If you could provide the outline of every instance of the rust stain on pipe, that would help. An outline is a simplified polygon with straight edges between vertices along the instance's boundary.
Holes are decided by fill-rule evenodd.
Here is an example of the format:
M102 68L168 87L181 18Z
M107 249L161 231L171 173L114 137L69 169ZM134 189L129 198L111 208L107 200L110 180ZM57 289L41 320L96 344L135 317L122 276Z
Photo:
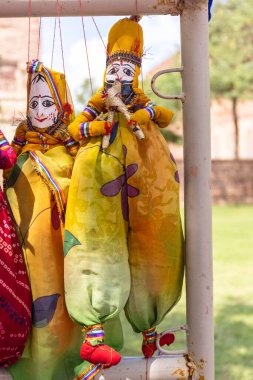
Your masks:
M172 374L173 375L178 375L180 376L179 380L184 380L185 378L185 373L183 369L179 368L175 370Z
M160 6L166 6L170 7L169 12L172 15L179 15L182 13L184 6L184 0L157 0L157 6L156 4L153 8L155 9Z
M189 355L187 355L185 356L186 360L186 364L189 370L189 380L195 379L196 375L198 376L197 379L200 380L205 380L205 376L201 375L200 376L199 370L202 371L206 362L204 359L200 359L198 363L194 361L192 357Z

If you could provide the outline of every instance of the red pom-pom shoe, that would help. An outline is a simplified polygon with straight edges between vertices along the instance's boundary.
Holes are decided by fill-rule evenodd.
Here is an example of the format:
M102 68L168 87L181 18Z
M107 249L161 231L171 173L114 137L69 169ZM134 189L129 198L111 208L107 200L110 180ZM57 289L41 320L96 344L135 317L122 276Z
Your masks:
M84 330L86 335L85 340L81 348L80 353L81 358L93 364L103 364L107 368L108 368L119 363L121 359L121 355L109 346L103 344L104 336L102 325L94 325L96 326L91 326Z
M157 333L156 331L156 327L150 329L143 332L143 338L142 351L145 358L149 358L153 356L153 355L157 349L156 342ZM169 345L173 343L175 339L175 338L174 334L170 333L165 333L160 339L160 346Z
M80 355L83 360L86 360L93 364L97 364L101 363L102 364L106 367L108 368L112 366L116 365L120 362L121 358L120 354L113 349L109 346L102 344L100 344L93 346L88 342L84 342L82 346L80 351Z

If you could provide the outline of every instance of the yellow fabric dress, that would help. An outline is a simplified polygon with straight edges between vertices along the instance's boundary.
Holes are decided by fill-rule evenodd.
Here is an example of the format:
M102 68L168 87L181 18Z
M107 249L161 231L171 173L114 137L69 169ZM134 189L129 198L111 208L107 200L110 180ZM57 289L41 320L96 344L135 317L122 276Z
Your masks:
M166 127L173 116L172 112L151 102L138 85L143 49L143 38L142 29L138 22L138 17L120 19L111 28L108 35L106 66L102 87L89 101L83 112L68 127L70 134L83 145L78 152L75 162L70 186L66 216L64 244L65 262L64 266L65 276L66 305L72 318L80 324L85 326L85 340L81 349L81 355L84 361L75 371L77 376L75 380L83 379L90 380L104 363L111 365L103 351L111 352L117 363L119 356L112 352L112 347L117 350L120 345L118 332L113 327L121 311L125 310L126 315L134 330L143 333L143 354L149 350L153 354L155 350L156 327L180 297L183 278L184 258L184 247L179 208L179 181L176 165L165 141L159 131L159 127ZM141 141L132 132L124 116L116 111L120 111L125 114L136 134L141 127L146 138ZM104 323L111 323L110 344L103 336ZM111 132L110 143L106 149L102 149L102 135ZM99 354L100 362L85 353L90 351L90 346L94 346L94 353ZM107 122L99 120L98 115L109 113ZM117 347L113 344L118 336ZM112 111L114 124L112 131ZM111 346L104 348L103 344Z
M16 165L10 173L7 183L7 197L16 223L30 280L33 300L33 317L31 334L22 358L15 364L9 368L14 380L68 380L73 378L73 369L80 361L79 355L80 339L77 326L70 318L66 308L64 296L63 241L63 225L67 196L74 159L64 146L61 140L62 134L49 135L43 130L37 130L29 131L23 122L18 128L15 136L13 145L19 155ZM22 135L26 142L22 149L15 143L22 140Z
M157 325L180 298L183 277L184 249L179 207L179 181L176 165L167 145L156 124L151 120L144 129L145 139L141 141L131 132L124 117L115 111L114 118L116 123L112 132L109 146L104 152L101 148L102 137L91 137L88 143L80 148L76 158L69 192L66 216L64 247L65 255L65 283L67 307L72 318L79 323L88 326L104 322L116 317L123 308L135 332L140 332ZM70 130L77 129L83 115L70 125Z

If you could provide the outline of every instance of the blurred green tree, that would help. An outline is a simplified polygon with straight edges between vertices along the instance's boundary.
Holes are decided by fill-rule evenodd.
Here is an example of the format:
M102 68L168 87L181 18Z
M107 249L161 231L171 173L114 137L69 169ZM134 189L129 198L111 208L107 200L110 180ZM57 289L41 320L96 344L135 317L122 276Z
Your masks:
M252 98L253 92L253 13L252 0L245 0L241 1L235 0L218 0L215 5L211 22L210 23L210 61L211 93L214 98L226 98L231 100L231 105L235 131L235 150L234 155L235 159L239 159L239 127L238 104L239 100Z

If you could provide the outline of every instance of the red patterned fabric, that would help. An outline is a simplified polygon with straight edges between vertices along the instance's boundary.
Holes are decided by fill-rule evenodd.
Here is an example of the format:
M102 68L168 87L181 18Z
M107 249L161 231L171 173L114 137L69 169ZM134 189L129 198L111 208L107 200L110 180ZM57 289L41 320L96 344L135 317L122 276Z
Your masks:
M7 147L5 150L1 149L1 144L0 146L0 163L1 169L8 169L15 165L16 160L16 156L14 151L12 147ZM0 140L1 138L1 133L0 135ZM0 142L1 143L1 139Z
M0 189L0 367L7 367L12 364L22 355L28 335L31 322L31 296L28 278L25 265L12 220L9 212L7 203L4 198L1 188ZM15 154L12 148L8 147L4 143L4 149L0 149L0 167L5 169L9 168L15 163L16 159Z

